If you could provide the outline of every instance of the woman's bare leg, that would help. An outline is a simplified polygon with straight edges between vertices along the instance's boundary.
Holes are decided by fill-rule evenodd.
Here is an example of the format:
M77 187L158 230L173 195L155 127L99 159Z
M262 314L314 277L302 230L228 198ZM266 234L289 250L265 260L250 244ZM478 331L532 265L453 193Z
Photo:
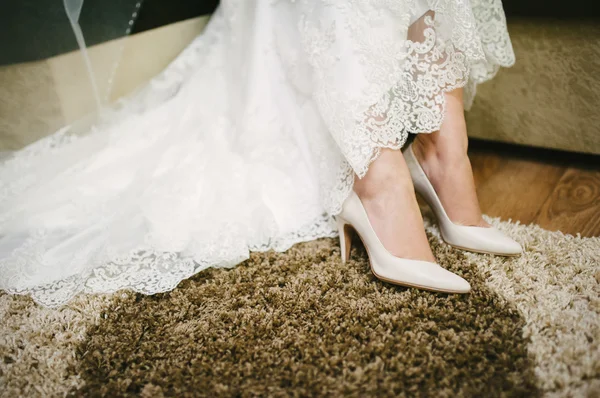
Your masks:
M386 249L397 257L435 262L424 229L423 220L417 202L411 178L402 154L399 150L382 149L379 157L371 164L367 173L362 179L355 178L354 190L362 201L374 230Z
M429 134L418 134L413 144L414 153L437 193L450 219L457 224L475 226L490 226L483 219L476 193L471 165L467 155L468 141L463 104L463 89L461 88L446 94L446 115L439 131Z
M365 177L361 179L356 178L354 188L366 209L370 221L377 235L387 250L398 257L431 261L435 261L425 234L423 222L408 169L401 152L389 149L382 149L380 156L371 165ZM443 205L452 221L466 225L488 226L482 218L476 195L471 166L467 154L467 138L462 96L464 90L458 89L446 95L446 115L440 131L429 134L419 134L413 145L415 154L439 195ZM409 27L408 38L419 43L424 40L423 32L426 27L424 20L426 16L435 17L435 12L429 11Z

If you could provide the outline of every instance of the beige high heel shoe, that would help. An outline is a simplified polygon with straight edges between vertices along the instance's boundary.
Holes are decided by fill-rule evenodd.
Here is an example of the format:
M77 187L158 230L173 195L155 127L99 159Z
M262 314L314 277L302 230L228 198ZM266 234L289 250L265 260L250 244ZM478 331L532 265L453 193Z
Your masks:
M450 293L469 293L471 284L459 276L432 262L399 258L391 254L383 245L377 236L371 225L366 212L357 194L353 190L344 203L341 212L336 218L339 230L342 262L346 262L350 254L352 233L357 232L368 253L371 270L378 279L393 284L435 291Z
M465 226L454 224L449 218L443 207L437 194L415 156L411 144L404 150L404 156L410 172L416 192L422 196L434 212L439 225L442 237L445 242L457 248L474 252L507 256L514 256L519 255L523 252L520 244L493 227L487 227Z

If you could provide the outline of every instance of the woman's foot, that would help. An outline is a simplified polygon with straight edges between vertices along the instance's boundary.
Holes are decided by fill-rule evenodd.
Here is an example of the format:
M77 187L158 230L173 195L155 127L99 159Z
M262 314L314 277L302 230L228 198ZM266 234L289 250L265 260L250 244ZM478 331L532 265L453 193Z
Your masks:
M458 89L444 95L446 99L446 115L439 131L429 134L418 134L412 145L415 156L434 188L448 216L453 223L460 225L486 227L490 226L483 218L478 201L470 162L467 155L468 141L463 105L462 89Z
M394 256L407 259L436 262L430 247L424 229L423 221L417 201L408 168L400 151L388 149L382 149L378 158L371 164L367 173L362 179L355 178L354 189L363 204L373 229L385 248Z

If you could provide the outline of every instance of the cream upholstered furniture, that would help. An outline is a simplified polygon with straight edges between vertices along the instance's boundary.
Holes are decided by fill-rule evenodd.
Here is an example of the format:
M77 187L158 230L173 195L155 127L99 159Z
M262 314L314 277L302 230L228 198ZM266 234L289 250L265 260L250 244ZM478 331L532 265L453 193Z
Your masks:
M41 60L0 66L0 152L15 150L56 131L63 126L74 122L95 110L95 102L85 65L79 51L73 51ZM98 44L90 47L89 52L100 94L108 102L113 101L135 90L161 71L178 55L193 38L200 34L208 20L208 15L175 23L127 37Z
M476 138L562 150L596 154L600 154L600 26L599 22L574 20L567 21L526 19L511 21L509 17L509 30L516 56L516 64L512 68L500 71L496 78L480 86L471 111L467 113L469 135Z
M570 151L600 154L600 24L580 21L561 22L527 19L513 21L509 20L509 27L517 59L514 68L500 70L496 78L480 86L473 107L467 115L470 136L474 138ZM77 51L38 61L0 66L0 151L14 150L55 131L66 123L71 123L94 109L94 102L81 57ZM92 46L90 52L101 90L113 100L127 94L159 72L202 30L209 17L205 16L175 23L128 37ZM119 63L110 87L106 83L118 56Z

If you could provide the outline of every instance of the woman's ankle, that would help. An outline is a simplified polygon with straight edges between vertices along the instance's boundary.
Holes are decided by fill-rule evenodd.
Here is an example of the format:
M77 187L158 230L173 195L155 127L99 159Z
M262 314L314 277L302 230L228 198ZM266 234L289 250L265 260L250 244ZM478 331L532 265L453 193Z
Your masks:
M467 130L462 101L462 90L459 89L445 94L446 106L444 120L439 130L431 133L424 133L418 134L413 145L418 159L428 163L435 163L452 164L467 158L468 142Z
M408 168L400 151L388 149L382 149L382 152L377 160L372 163L366 175L362 178L355 177L354 190L361 199L375 199L382 196L386 196L391 193L405 192L412 192L414 189Z

